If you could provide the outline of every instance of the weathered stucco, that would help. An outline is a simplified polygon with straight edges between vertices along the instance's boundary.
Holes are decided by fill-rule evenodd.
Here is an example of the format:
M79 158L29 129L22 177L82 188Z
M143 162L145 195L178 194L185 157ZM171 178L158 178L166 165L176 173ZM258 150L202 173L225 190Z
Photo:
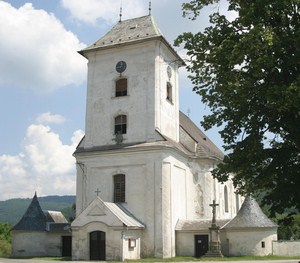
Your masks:
M300 256L300 241L294 240L296 241L274 241L273 244L273 255L280 256L287 256L291 257Z
M256 228L252 229L245 229L225 231L225 232L221 237L222 249L222 253L227 256L243 256L247 255L252 256L261 256L272 255L273 251L272 250L272 243L277 240L277 228L272 228L268 229L264 228L261 229Z
M15 257L19 257L50 256L62 256L62 233L49 233L45 231L12 231L12 250L11 255Z

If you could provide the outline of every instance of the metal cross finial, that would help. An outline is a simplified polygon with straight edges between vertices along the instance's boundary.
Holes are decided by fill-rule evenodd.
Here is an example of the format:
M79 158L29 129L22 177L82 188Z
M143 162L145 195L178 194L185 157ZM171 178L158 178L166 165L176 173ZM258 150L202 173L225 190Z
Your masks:
M212 224L215 225L216 223L216 207L220 205L215 203L217 202L214 200L213 199L213 204L210 204L208 205L212 207L212 211L213 215Z
M190 116L191 111L189 107L187 110L188 117L190 117Z
M119 22L123 21L122 20L122 5L120 8L120 12L119 16L120 16Z
M151 15L151 1L149 1L149 15Z
M98 189L94 192L98 195L96 196L100 195L98 194L102 192L97 188Z

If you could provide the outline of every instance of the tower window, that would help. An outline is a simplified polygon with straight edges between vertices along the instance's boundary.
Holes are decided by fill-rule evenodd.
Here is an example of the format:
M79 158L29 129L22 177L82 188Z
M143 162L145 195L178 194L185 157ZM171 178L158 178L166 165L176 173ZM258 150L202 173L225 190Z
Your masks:
M224 190L224 194L225 208L225 212L229 212L228 197L228 190L226 185L225 184Z
M167 96L166 98L171 102L173 101L172 94L172 86L170 82L167 82L166 90Z
M118 97L123 96L127 96L127 79L125 78L123 78L116 81L116 89L115 96Z
M127 128L127 116L125 115L120 115L115 118L115 134L126 134Z
M118 175L114 175L114 202L117 203L121 202L125 202L125 175L123 174L116 174Z

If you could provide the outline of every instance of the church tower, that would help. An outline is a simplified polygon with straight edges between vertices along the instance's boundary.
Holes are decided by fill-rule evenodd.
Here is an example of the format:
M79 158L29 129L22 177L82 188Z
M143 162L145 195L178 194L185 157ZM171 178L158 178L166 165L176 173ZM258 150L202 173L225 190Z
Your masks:
M163 36L150 15L142 17L119 22L105 35L93 44L80 52L88 61L88 82L86 124L86 133L84 143L85 148L122 143L127 144L154 141L158 139L157 131L175 141L179 141L179 109L178 86L178 67L182 66L184 63Z

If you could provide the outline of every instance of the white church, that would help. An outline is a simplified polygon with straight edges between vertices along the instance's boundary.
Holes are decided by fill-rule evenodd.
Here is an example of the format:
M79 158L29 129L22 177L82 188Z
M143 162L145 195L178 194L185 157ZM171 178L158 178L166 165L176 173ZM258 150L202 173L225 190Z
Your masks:
M79 144L74 154L77 168L76 218L71 225L72 235L72 260L113 260L136 259L147 257L169 258L176 256L202 256L207 252L209 243L209 229L212 217L212 209L209 205L215 200L219 205L216 209L216 222L221 228L222 254L229 255L234 249L234 242L242 243L242 237L246 240L247 232L259 231L260 235L253 235L251 247L259 254L269 254L273 240L277 238L276 230L277 226L262 215L258 215L261 221L253 227L250 221L246 226L242 217L254 207L260 213L255 205L255 201L249 198L247 206L234 222L245 224L237 227L233 222L227 230L225 225L236 216L244 199L235 194L233 185L231 181L221 184L211 176L211 171L223 158L223 154L214 144L186 115L179 111L179 101L178 70L185 63L163 36L151 15L118 22L111 30L92 45L79 52L88 62L86 121L85 136Z

